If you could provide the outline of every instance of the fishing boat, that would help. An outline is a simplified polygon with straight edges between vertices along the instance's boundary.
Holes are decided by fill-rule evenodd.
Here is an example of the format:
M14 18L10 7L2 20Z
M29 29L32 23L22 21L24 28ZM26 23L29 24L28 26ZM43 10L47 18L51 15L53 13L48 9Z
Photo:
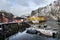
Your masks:
M28 30L25 32L33 34L38 34L41 35L39 34L43 35L55 38L56 37L58 32L54 29L49 29L41 28L43 29L40 28L33 27L25 29Z

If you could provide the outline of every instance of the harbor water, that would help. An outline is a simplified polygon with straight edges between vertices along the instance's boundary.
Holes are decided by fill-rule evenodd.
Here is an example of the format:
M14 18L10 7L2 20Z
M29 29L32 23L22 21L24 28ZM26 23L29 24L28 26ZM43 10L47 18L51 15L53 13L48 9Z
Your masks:
M26 29L25 31L19 32L16 34L6 39L7 40L7 39L10 40L58 40L57 36L56 38L43 36L39 35L26 33ZM45 23L53 28L58 28L58 24L57 21L48 21Z

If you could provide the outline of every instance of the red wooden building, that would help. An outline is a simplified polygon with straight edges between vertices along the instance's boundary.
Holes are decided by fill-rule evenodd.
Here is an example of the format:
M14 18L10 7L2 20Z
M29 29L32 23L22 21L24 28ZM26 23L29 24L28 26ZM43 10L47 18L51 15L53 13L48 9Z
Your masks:
M3 22L8 22L9 20L5 17L4 16L1 12L0 14L0 23Z

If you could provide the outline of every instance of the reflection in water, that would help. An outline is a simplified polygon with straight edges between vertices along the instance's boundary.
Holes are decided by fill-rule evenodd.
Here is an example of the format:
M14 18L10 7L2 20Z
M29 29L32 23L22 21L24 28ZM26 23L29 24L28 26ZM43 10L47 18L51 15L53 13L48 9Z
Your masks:
M46 36L44 36L34 34L30 34L26 33L26 29L24 32L20 32L15 35L10 37L9 40L59 40L56 38L49 37L48 39ZM58 24L57 21L47 21L46 24L48 24L48 25L53 27L51 28L58 28Z
M57 38L48 38L44 36L37 35L33 34L35 35L26 33L26 31L25 31L21 33L20 32L12 37L9 38L9 40L57 40Z

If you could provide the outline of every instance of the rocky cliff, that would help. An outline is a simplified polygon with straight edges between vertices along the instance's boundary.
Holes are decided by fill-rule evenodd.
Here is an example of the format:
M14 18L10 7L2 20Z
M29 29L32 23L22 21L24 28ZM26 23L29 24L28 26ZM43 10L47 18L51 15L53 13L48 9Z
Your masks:
M33 10L31 13L32 16L48 16L49 20L50 19L58 20L59 17L60 20L60 0L56 0L58 1L55 1L52 3L44 7L40 8L36 9L38 10Z

